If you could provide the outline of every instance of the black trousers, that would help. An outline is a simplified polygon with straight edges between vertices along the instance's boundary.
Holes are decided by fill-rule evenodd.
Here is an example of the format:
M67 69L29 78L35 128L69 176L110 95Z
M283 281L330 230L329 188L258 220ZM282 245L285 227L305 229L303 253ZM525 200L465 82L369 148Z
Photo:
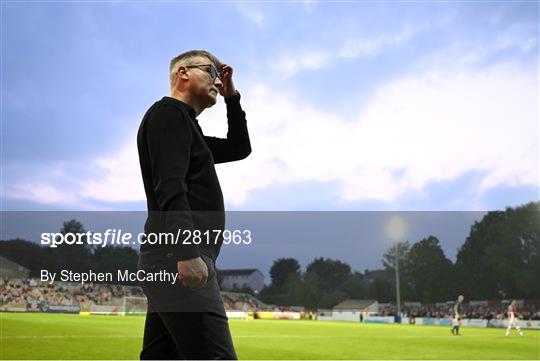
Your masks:
M184 313L174 312L151 312L147 314L144 333L143 349L140 355L141 360L175 360L179 359L232 360L237 359L228 325L228 320L224 312L188 312Z
M228 321L221 297L216 275L214 260L207 255L201 254L202 258L208 267L209 277L205 286L200 289L192 290L176 282L174 285L169 282L143 282L142 287L148 299L148 312L146 318L144 334L143 349L140 355L141 360L154 359L164 360L171 359L237 359L228 325ZM163 270L176 273L177 263L174 253L164 250L141 252L139 259L139 269L148 272L156 272Z

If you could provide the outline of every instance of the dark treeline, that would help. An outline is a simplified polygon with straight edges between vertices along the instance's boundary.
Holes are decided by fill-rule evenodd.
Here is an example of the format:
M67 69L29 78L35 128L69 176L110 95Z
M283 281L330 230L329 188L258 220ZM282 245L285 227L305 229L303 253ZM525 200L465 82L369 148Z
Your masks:
M459 248L455 264L445 256L437 237L430 235L413 243L408 241L398 244L397 250L399 266L401 298L406 301L427 303L442 302L455 299L458 293L464 293L469 300L519 298L540 299L540 203L536 202L503 211L492 211L487 213L482 220L473 224L463 245ZM259 296L264 302L282 305L300 305L312 308L329 308L341 301L349 298L360 299L376 299L381 302L395 301L395 269L396 247L392 245L382 257L383 268L375 271L353 272L348 264L335 260L320 258L313 260L302 273L298 261L292 258L284 258L275 261L270 271L271 284L262 290Z
M0 241L0 255L29 269L31 277L39 278L42 269L52 272L58 272L65 269L75 272L85 272L91 270L97 272L115 272L119 269L133 271L137 271L138 255L137 251L129 247L96 247L85 244L74 244L70 245L62 244L55 248L46 247L21 239ZM60 233L86 234L84 227L81 223L75 220L71 220L63 223Z
M303 273L298 261L292 258L277 259L270 270L271 282L258 296L263 302L279 305L296 305L311 308L329 308L347 298L363 299L368 298L386 302L395 300L395 269L396 247L399 260L401 300L427 303L442 302L455 299L457 293L465 293L468 299L540 298L540 203L536 202L503 211L492 211L487 213L482 220L473 224L464 243L458 250L455 264L446 257L436 236L430 235L415 242L403 242L389 248L383 256L381 270L354 272L349 265L338 260L319 258L312 261ZM0 242L0 255L5 257L31 270L31 277L39 277L41 268L54 272L65 269L81 272L91 269L96 272L114 272L118 269L127 269L133 271L137 269L137 251L128 247L104 247L92 248L86 245L63 245L56 248L48 248L20 239ZM64 223L60 233L87 233L82 224L75 220Z

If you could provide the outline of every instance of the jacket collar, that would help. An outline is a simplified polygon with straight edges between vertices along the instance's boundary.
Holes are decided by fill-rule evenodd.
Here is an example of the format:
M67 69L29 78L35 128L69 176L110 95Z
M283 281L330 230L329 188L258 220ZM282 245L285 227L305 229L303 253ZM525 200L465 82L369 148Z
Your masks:
M192 118L192 119L196 120L196 113L194 109L189 105L175 98L169 97L170 96L165 96L161 99L163 100L178 108L178 109L186 111Z

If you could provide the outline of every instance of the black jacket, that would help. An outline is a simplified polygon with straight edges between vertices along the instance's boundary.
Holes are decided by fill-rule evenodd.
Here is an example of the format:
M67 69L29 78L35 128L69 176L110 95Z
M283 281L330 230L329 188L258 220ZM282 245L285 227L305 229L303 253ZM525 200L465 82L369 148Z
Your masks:
M164 97L152 105L143 117L137 136L139 158L147 201L148 217L145 226L145 234L167 232L177 235L178 230L206 230L223 229L225 224L223 195L215 169L214 164L234 161L246 158L252 152L246 123L245 114L240 105L240 93L225 99L227 108L228 130L226 139L204 136L196 118L194 108L174 98ZM141 251L167 247L174 251L178 260L192 259L199 256L201 251L216 260L221 246L221 240L215 245L213 237L209 243L204 240L200 245L183 243L184 236L180 236L180 242L173 244L141 244Z

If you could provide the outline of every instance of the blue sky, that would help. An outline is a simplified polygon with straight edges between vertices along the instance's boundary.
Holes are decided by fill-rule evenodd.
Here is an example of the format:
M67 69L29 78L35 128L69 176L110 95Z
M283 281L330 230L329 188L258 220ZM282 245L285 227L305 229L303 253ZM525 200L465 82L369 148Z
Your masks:
M539 200L538 30L539 16L537 2L375 2L341 3L325 2L266 3L226 2L219 3L169 2L4 2L2 6L2 205L4 210L146 210L134 137L143 114L152 103L168 93L168 64L171 58L189 49L207 49L234 68L234 82L241 94L252 138L253 154L245 161L217 166L228 210L254 210L461 211L501 209ZM222 100L198 117L205 133L222 137L226 133L225 108ZM454 250L463 240L446 246Z
M229 210L486 210L538 200L538 3L437 3L196 3L6 2L2 6L2 102L3 209L144 210L144 198L134 146L134 135L141 117L151 103L167 93L167 67L171 57L192 48L206 48L234 67L236 84L242 95L252 134L254 153L247 161L219 167ZM223 135L225 131L223 102L199 116L207 134Z

